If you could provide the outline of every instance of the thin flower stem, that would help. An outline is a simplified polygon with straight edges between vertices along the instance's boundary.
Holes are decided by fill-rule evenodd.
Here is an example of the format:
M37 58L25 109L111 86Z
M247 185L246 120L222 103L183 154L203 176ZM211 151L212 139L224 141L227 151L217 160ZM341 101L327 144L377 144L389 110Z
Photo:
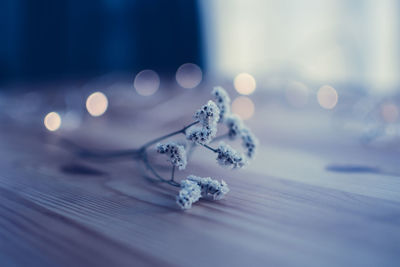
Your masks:
M146 143L142 146L141 145L140 150L144 150L150 146L160 141L168 138L175 135L183 133L184 135L186 131L186 130L192 126L200 122L198 121L196 121L186 126L180 130L176 131L173 132L155 139L150 141Z
M168 180L164 178L153 168L148 160L147 155L148 154L144 151L143 150L142 156L142 160L147 168L151 172L152 172L154 176L160 180L162 182L164 182L173 186L178 187L180 186L180 184L174 181L170 180Z
M198 145L194 142L192 142L188 150L187 154L187 158L190 159L193 153L197 146ZM217 137L210 141L212 142L209 143L213 143L215 142L229 137L229 133L228 132L224 134Z
M199 144L208 149L216 153L217 153L218 150L211 147L205 144L200 144L199 142Z
M77 154L81 157L85 158L98 159L108 159L124 157L132 157L135 159L140 159L144 151L150 146L160 141L175 135L180 134L185 134L186 130L200 121L195 121L179 130L160 137L150 141L146 143L137 149L133 149L114 151L111 152L107 151L91 151L87 149L81 147L66 139L61 140L63 145L75 149Z

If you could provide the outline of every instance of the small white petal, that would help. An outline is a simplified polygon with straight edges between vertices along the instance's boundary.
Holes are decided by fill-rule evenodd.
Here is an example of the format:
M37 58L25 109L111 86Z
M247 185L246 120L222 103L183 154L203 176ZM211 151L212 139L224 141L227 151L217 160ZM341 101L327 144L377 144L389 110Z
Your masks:
M181 170L185 169L187 164L187 160L186 153L184 146L178 144L174 142L168 142L170 143L163 144L159 143L156 145L157 151L158 153L162 154L166 154L168 157L168 161L172 163L173 165L178 167Z
M209 100L207 104L202 106L199 110L198 109L194 115L194 118L199 121L202 126L209 126L218 122L220 117L220 111L217 105L211 100Z
M258 140L251 131L251 130L247 128L243 128L241 131L242 144L245 148L247 150L246 153L249 158L254 158L256 150L257 147L259 142Z
M187 176L187 180L197 183L200 186L201 190L201 196L205 198L211 198L215 200L219 200L223 198L229 191L227 184L223 181L220 182L209 177L204 178L192 175Z
M229 96L227 92L223 88L218 86L219 87L214 87L212 94L214 97L216 101L216 103L220 111L220 117L219 122L223 122L225 119L230 113L230 103L231 101Z
M241 134L242 129L243 131L244 125L242 120L238 115L234 114L229 114L224 121L226 126L227 126L229 131L228 134L230 138L230 139L234 139Z
M233 168L240 168L246 165L246 159L244 155L236 151L230 146L222 142L221 142L217 150L218 155L217 158L218 163L222 166Z
M190 209L193 203L197 202L200 198L201 197L201 193L200 186L195 182L188 180L184 180L182 181L181 182L181 189L176 199L177 204L183 209Z

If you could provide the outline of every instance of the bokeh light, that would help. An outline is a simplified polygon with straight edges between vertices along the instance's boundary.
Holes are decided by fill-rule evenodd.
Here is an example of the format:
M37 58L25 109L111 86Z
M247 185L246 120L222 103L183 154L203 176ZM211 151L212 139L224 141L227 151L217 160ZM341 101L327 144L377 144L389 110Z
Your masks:
M144 96L150 96L154 94L159 88L160 84L160 80L159 76L155 71L151 70L143 70L136 75L134 82L134 86L138 94Z
M326 109L333 109L337 104L338 100L338 96L337 92L333 87L326 85L324 85L318 90L317 97L318 102L320 106Z
M395 104L391 103L386 103L381 106L381 114L382 118L385 122L392 123L396 121L398 117L399 113L398 107Z
M234 80L234 86L238 93L242 94L243 95L249 95L253 93L255 91L256 87L256 81L253 76L247 73L241 73L237 75Z
M199 85L202 80L202 72L199 66L196 65L191 63L187 63L182 65L178 68L178 69L176 73L176 80L177 82L181 87L189 89L194 88Z
M285 95L288 102L291 105L298 108L303 107L308 103L309 91L308 87L304 84L300 82L295 81L289 83L285 91Z
M55 131L59 129L61 125L61 119L60 115L56 112L51 112L47 114L44 119L44 124L47 130L51 131Z
M253 102L250 98L243 96L239 96L233 101L232 106L232 111L239 116L244 120L251 118L253 116L255 109L254 103Z
M87 99L86 103L86 107L90 115L96 117L103 115L106 111L108 106L108 100L106 96L101 92L95 92L90 95Z

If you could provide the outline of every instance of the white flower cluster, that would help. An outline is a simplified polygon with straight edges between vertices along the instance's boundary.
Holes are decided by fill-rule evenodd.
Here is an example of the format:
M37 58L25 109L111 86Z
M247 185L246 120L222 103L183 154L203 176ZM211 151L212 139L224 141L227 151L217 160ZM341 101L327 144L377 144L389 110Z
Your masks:
M219 164L226 167L235 168L241 168L246 165L246 159L244 155L236 151L230 146L222 142L220 142L219 146L217 149L218 157L217 155L217 160Z
M204 178L192 175L190 175L186 178L189 180L195 182L200 186L201 190L201 196L205 198L211 198L214 200L219 200L224 198L225 196L230 190L227 185L225 181L220 182L209 177Z
M231 102L230 98L228 94L223 88L218 86L219 87L214 87L212 94L214 97L216 101L216 103L220 111L220 117L219 122L223 122L225 120L226 116L230 114L230 102Z
M190 209L193 203L198 201L200 199L201 195L201 190L199 186L196 182L188 180L182 180L181 183L181 189L176 199L177 204L183 209Z
M187 162L186 152L184 148L185 147L174 142L168 142L170 143L163 144L159 143L156 145L157 151L158 153L162 154L166 154L168 157L168 161L169 161L175 166L179 168L179 170L182 170L186 168Z
M200 126L194 126L188 129L186 133L186 138L194 142L203 144L207 144L216 136L217 130L217 123L220 117L220 111L218 107L214 102L210 100L207 104L203 106L194 114L194 118L200 122Z
M178 195L176 199L177 204L183 209L187 209L191 208L192 204L198 201L201 197L206 198L211 198L214 200L222 200L229 191L227 184L223 181L220 182L209 177L205 178L198 177L193 175L189 175L186 179L181 181L181 188Z
M255 150L257 145L258 145L258 140L253 134L250 129L246 128L243 128L241 131L242 145L246 148L247 152L246 153L249 158L253 158L255 154Z
M225 123L228 128L229 132L228 133L230 139L234 139L238 136L241 135L241 132L244 127L243 124L243 122L239 116L235 114L229 114L226 118Z
M220 111L217 105L211 100L209 100L207 104L203 105L199 110L198 109L194 115L194 118L200 121L201 126L208 126L217 123L219 119L220 115Z
M244 167L247 163L248 158L254 157L255 151L258 141L249 128L248 129L238 115L231 113L230 105L231 101L227 92L221 87L215 87L212 92L217 103L210 100L198 110L194 114L195 121L182 129L155 139L142 146L139 150L142 154L144 163L161 182L167 183L173 186L180 186L180 190L176 200L177 204L183 209L188 209L201 198L206 198L216 200L222 199L230 190L227 185L223 180L220 182L209 177L204 178L192 175L190 175L179 183L175 182L175 166L181 170L185 169L187 164L187 157L185 149L187 143L183 144L175 142L161 143L157 143L156 148L158 153L167 155L168 160L173 165L170 179L165 179L154 170L147 159L146 149L160 140L164 140L178 134L184 133L187 139L193 142L191 148L194 148L197 143L217 154L217 162L221 165L233 169ZM240 137L246 150L246 155L238 152L228 145L222 142L214 149L212 145L208 145L216 135L218 123L225 124L229 131L228 133L229 139L233 140ZM226 138L225 133L217 138Z
M230 112L229 106L230 104L230 99L228 93L221 87L215 87L212 93L215 97L217 101L217 104L221 111L221 117L223 116L224 119L219 121L224 123L228 128L229 132L228 133L230 139L236 139L239 135L242 140L242 144L246 150L246 155L250 158L254 158L256 148L258 144L258 140L257 139L248 127L246 127L244 123L240 117Z
M196 127L192 127L187 131L186 135L187 139L197 143L203 144L207 144L215 137L216 133L216 131L214 129L207 126L205 127L198 127L194 126Z

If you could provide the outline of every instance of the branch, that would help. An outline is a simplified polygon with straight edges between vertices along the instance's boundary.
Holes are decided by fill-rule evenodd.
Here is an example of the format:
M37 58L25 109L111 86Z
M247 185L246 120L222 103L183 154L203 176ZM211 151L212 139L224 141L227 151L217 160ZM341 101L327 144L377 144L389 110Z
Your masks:
M168 183L169 184L173 186L179 187L180 185L180 184L172 180L168 180L164 178L153 168L149 162L147 156L147 154L144 150L142 154L142 159L144 163L148 170L153 173L153 175L157 178L162 182Z
M218 152L218 150L211 147L205 144L198 143L200 144L200 145L216 153Z
M170 137L181 133L185 134L186 130L192 126L200 122L198 121L196 121L186 126L180 130L173 132L155 139L148 142L144 144L144 145L140 147L140 150L144 150L150 146L162 140L166 139Z

